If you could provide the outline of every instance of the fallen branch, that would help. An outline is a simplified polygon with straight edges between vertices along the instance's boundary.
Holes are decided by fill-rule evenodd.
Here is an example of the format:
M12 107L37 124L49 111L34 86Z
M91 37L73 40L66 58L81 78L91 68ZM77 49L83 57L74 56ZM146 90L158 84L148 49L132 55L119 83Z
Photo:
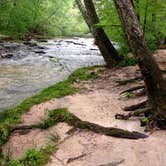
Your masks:
M123 108L124 111L132 111L142 108L146 107L146 106L148 102L147 100L145 101L144 101L140 103L133 105Z

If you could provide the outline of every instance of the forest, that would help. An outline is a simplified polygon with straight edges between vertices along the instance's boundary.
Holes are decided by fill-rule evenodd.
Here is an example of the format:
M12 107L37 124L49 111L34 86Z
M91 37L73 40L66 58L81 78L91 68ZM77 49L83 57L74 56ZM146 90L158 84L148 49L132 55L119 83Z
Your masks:
M166 74L166 4L164 0L0 0L0 166L117 166L121 165L128 166L165 166L166 160Z

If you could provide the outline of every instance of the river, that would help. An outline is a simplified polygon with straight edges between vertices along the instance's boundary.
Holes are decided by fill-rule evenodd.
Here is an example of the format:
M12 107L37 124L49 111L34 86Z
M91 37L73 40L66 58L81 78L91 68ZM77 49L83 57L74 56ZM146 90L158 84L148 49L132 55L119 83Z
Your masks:
M6 58L0 58L0 110L15 106L20 102L27 97L32 95L49 86L61 81L65 79L76 69L82 67L88 66L99 65L104 64L104 61L97 47L93 43L93 38L78 38L74 38L64 39L51 39L46 42L38 42L36 41L21 43L8 42L0 43L0 50L3 46L8 49L8 54Z

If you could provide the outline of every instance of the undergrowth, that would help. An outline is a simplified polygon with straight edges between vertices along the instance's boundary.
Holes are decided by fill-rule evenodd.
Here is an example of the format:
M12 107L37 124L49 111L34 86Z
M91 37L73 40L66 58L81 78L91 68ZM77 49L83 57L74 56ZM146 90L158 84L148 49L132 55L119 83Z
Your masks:
M51 145L47 145L47 146L42 148L38 150L39 149L33 149L35 148L27 150L26 155L25 153L25 157L19 159L13 160L12 160L9 158L1 158L0 165L3 166L43 166L48 163L49 159L50 161L50 156L55 150L56 149L55 146Z

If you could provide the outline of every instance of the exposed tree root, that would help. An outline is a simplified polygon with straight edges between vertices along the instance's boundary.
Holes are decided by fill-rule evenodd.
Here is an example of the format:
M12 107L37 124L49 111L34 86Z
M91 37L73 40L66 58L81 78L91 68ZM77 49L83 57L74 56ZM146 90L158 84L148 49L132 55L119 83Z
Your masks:
M116 114L115 117L117 119L123 120L127 120L132 117L135 116L139 116L143 114L148 113L149 114L151 112L152 108L150 107L146 107L146 108L135 110L135 111L130 113L126 115L122 114Z
M47 128L53 125L54 125L59 122L65 122L71 126L72 126L75 128L84 129L88 129L96 133L104 134L104 135L116 137L132 139L146 138L148 136L141 133L136 132L132 132L125 130L117 128L109 127L105 127L92 123L85 121L83 121L77 117L73 114L71 113L66 109L56 109L58 110L51 111L49 115L48 120L47 118L43 124L43 128Z
M99 125L87 122L84 121L85 124L86 122L87 129L88 129L94 132L102 134L109 136L117 137L121 138L134 139L144 138L148 137L147 135L137 132L134 131L132 132L125 130L117 128L110 127L106 127L100 126Z
M143 101L143 102L133 105L123 108L124 111L132 111L142 108L146 107L146 106L148 102L149 101Z
M119 85L119 86L124 85L126 85L128 83L134 82L138 80L142 80L144 78L142 76L138 76L134 78L127 79L116 81Z
M139 86L133 87L124 91L120 93L120 95L124 93L131 92L141 89L144 89L145 87L145 85L141 85Z
M85 157L86 155L87 154L83 154L81 155L76 157L70 158L68 159L66 163L67 163L67 164L79 159Z
M122 160L109 163L100 165L98 166L116 166L120 165L125 162L125 159L122 159Z
M41 128L41 125L40 124L37 124L33 125L28 125L30 126L26 125L14 127L11 131L12 132L22 130L28 130L37 129Z
M137 132L134 131L132 132L125 130L117 128L111 127L104 127L97 124L92 123L85 121L83 121L70 112L66 109L56 109L58 110L51 111L49 116L42 124L27 126L21 126L13 128L12 132L13 131L20 130L27 130L34 129L38 128L45 129L51 126L55 125L60 122L64 122L75 128L83 129L87 129L96 133L98 133L109 136L117 137L121 138L134 139L147 138L148 136L144 134Z

